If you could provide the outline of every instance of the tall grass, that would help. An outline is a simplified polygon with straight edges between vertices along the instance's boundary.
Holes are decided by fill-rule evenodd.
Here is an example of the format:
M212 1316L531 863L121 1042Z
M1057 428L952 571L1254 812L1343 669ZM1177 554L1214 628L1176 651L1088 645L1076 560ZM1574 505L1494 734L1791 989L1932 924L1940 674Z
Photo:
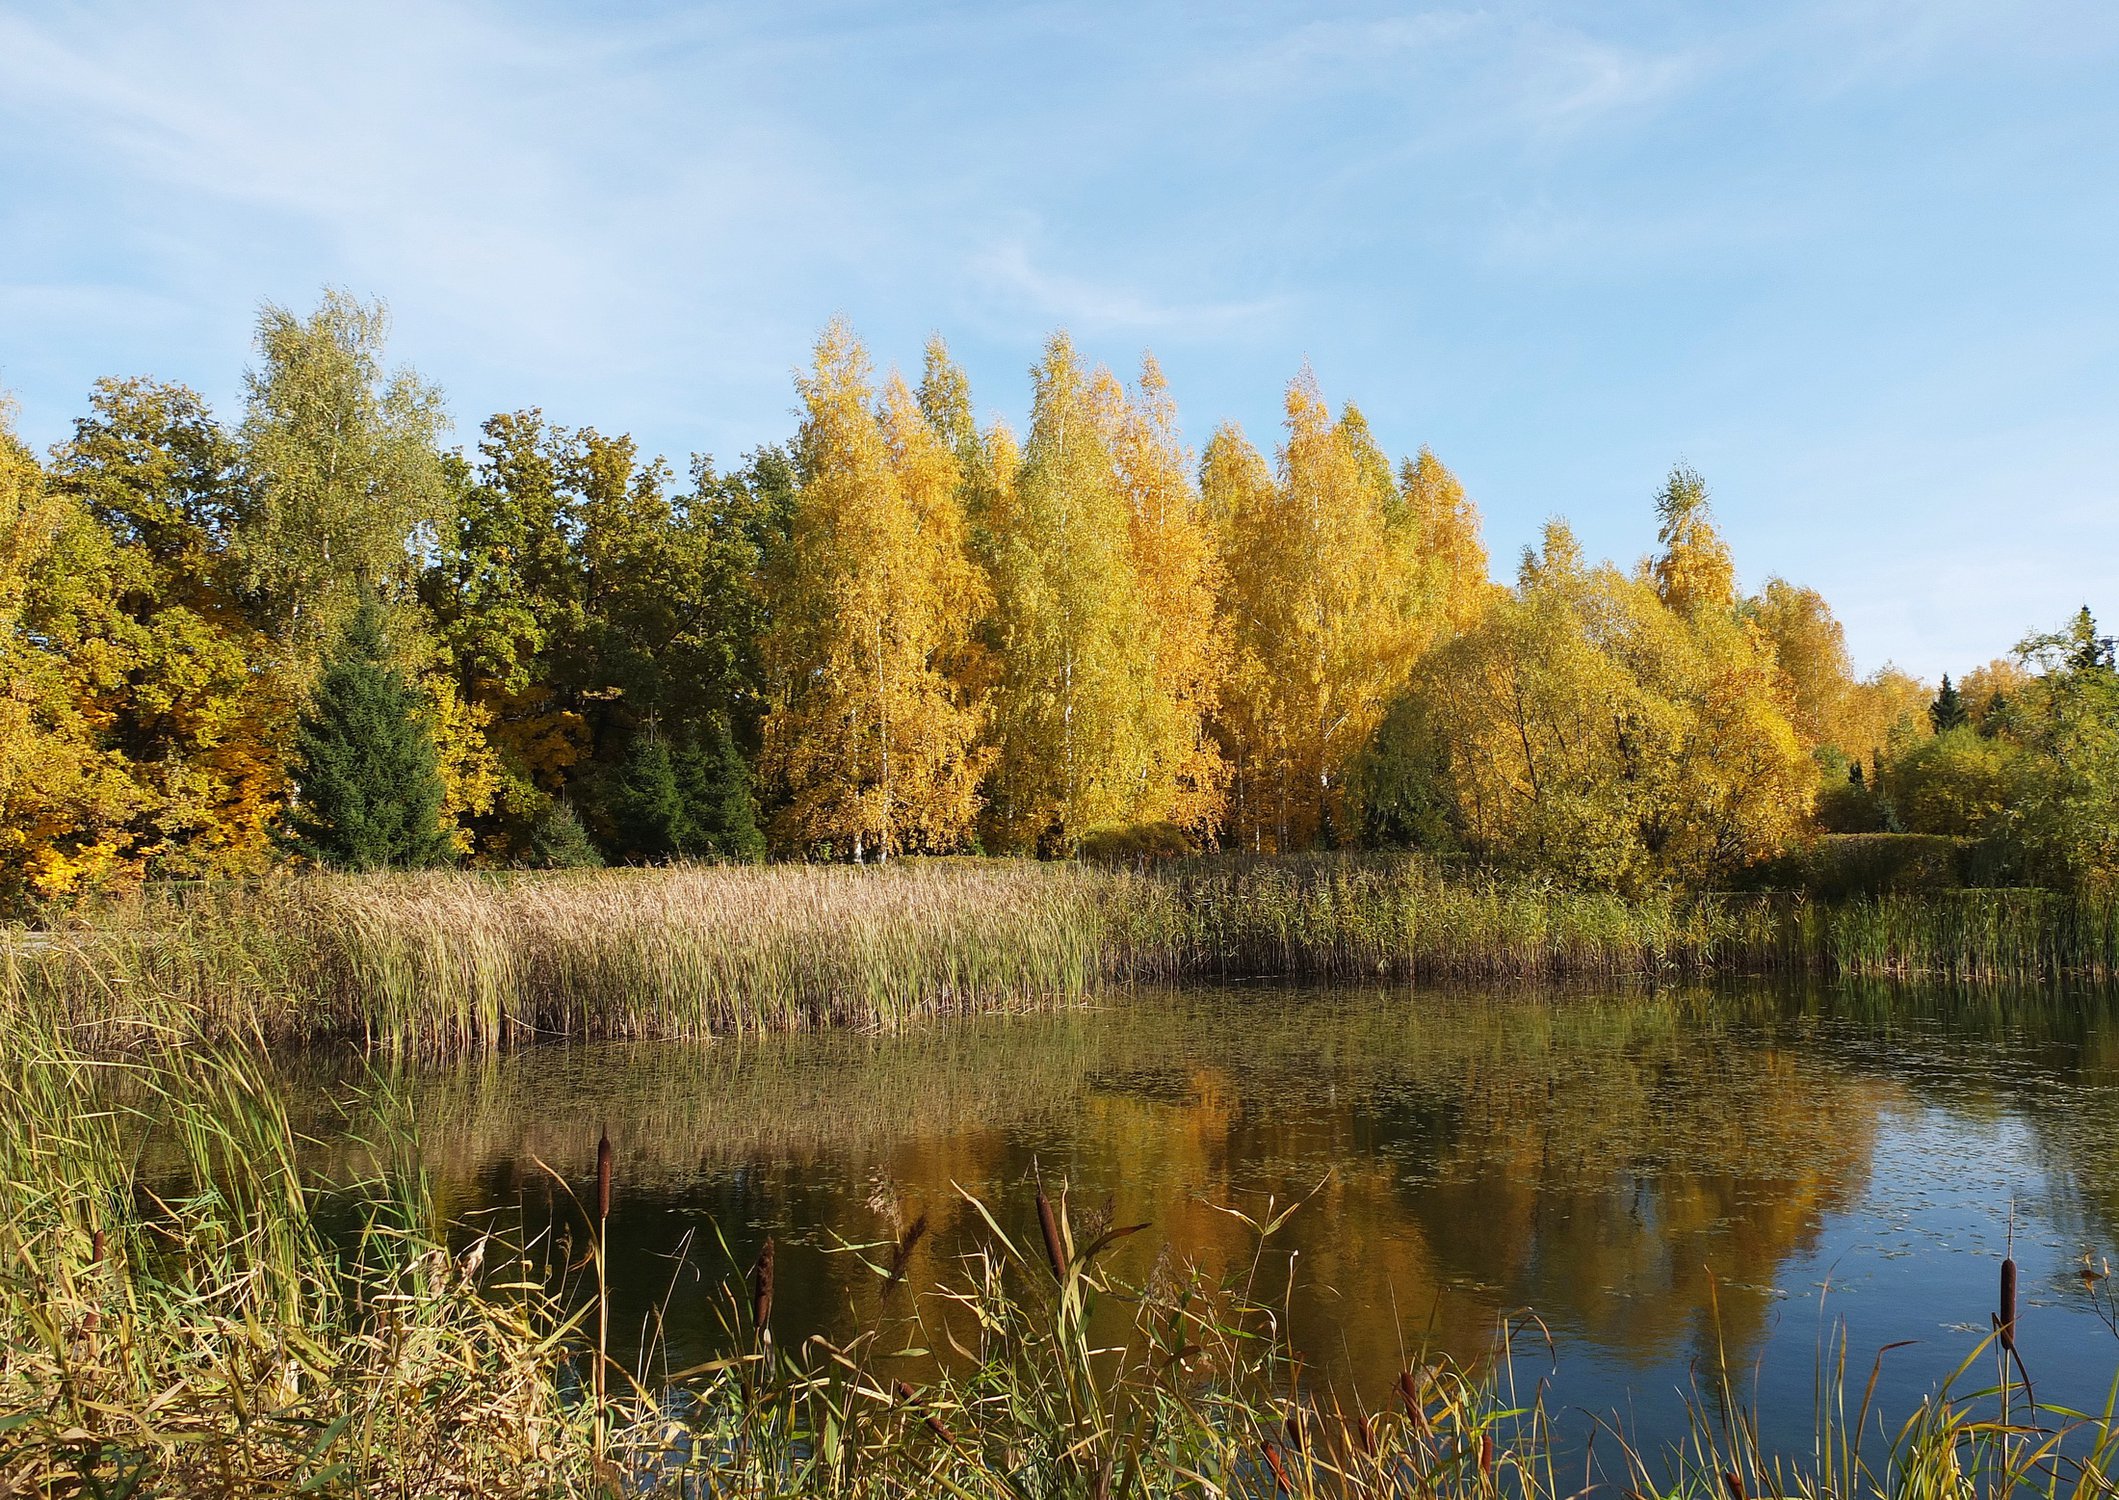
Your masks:
M2119 902L2032 891L1934 892L1823 902L1787 895L1610 895L1451 873L1419 858L1208 859L1137 871L999 861L916 861L868 871L841 867L708 868L529 875L432 874L288 879L251 886L161 888L50 931L12 932L8 960L69 997L71 1013L125 1027L136 996L179 996L212 1032L255 1031L273 1040L348 1039L391 1052L460 1052L545 1037L687 1037L844 1024L889 1027L913 1017L1067 1003L1108 982L1242 976L1324 979L1583 979L1771 973L2007 980L2119 973Z

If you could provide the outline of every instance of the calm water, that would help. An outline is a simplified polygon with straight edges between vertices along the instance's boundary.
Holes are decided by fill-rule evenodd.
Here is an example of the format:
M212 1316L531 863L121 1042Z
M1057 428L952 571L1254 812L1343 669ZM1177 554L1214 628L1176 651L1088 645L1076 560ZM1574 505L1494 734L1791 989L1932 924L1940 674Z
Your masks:
M2083 1255L2119 1254L2119 1010L2097 995L1968 996L1909 990L1782 994L1753 990L1619 995L1259 988L1135 993L1090 1013L973 1020L887 1037L823 1035L732 1042L554 1047L414 1073L406 1083L446 1213L550 1225L556 1175L591 1199L596 1137L607 1127L617 1150L613 1322L635 1346L658 1308L666 1369L716 1354L714 1298L701 1274L748 1262L767 1233L780 1247L776 1331L784 1347L813 1331L842 1335L874 1315L877 1279L840 1246L883 1240L924 1213L931 1225L910 1266L914 1292L948 1276L982 1229L959 1184L1035 1244L1031 1176L1067 1184L1076 1213L1155 1225L1119 1250L1116 1269L1138 1279L1164 1254L1226 1273L1258 1261L1270 1286L1288 1278L1294 1342L1329 1377L1380 1392L1422 1341L1468 1358L1489 1350L1503 1315L1533 1310L1551 1336L1518 1358L1525 1376L1549 1375L1554 1405L1623 1413L1652 1439L1676 1430L1684 1388L1707 1378L1718 1342L1773 1428L1808 1432L1820 1341L1844 1319L1857 1393L1876 1348L1895 1341L1879 1387L1896 1411L1936 1384L1985 1333L2012 1220L2025 1297L2018 1342L2043 1400L2100 1406L2119 1361L2119 1341L2095 1316L2079 1276ZM322 1168L350 1167L366 1123L332 1124L346 1081L316 1080L301 1095ZM1249 1211L1309 1199L1266 1245L1220 1205Z

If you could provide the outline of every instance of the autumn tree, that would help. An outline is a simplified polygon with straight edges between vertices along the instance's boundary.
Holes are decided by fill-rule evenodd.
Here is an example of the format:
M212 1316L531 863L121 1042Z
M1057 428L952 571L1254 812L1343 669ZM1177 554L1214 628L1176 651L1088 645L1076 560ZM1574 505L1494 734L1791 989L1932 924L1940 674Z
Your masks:
M1424 445L1415 457L1400 466L1398 487L1403 530L1413 555L1415 597L1430 631L1440 635L1460 633L1477 623L1497 592L1489 574L1489 559L1481 534L1479 512L1454 474Z
M406 367L384 370L388 315L381 302L367 303L331 288L307 320L271 302L260 310L255 337L260 363L246 375L246 412L239 434L246 480L245 503L233 532L232 548L258 604L260 623L295 654L314 658L366 591L404 582L412 566L407 547L416 534L442 521L450 494L436 444L447 423L441 393Z
M1820 593L1773 576L1746 609L1772 645L1790 718L1808 747L1836 749L1841 758L1840 770L1867 752L1868 745L1848 742L1847 721L1850 701L1855 691L1855 675L1843 628Z
M1713 523L1706 484L1698 473L1682 463L1672 468L1655 502L1658 524L1658 539L1663 549L1653 564L1653 577L1660 598L1668 608L1684 616L1703 610L1728 610L1735 606L1735 576L1731 552Z
M1272 478L1238 430L1224 427L1210 444L1202 473L1207 506L1219 523L1226 579L1225 607L1233 659L1220 720L1235 770L1231 830L1242 846L1286 850L1333 842L1349 830L1345 814L1346 774L1408 672L1419 638L1412 556L1393 540L1392 515L1398 501L1389 471L1352 409L1335 423L1307 371L1287 391L1287 436Z
M875 411L867 355L844 322L834 322L818 341L811 373L800 382L805 414L797 444L800 477L786 561L774 579L773 626L765 651L774 703L765 721L761 767L783 801L774 823L784 841L803 847L827 844L854 857L955 848L967 837L976 813L982 704L967 699L943 669L982 608L983 584L967 555L956 458L922 414L904 381L893 377Z
M998 751L989 782L988 835L997 847L1071 853L1090 828L1139 820L1150 806L1158 756L1177 740L1153 736L1159 685L1136 657L1147 628L1146 607L1133 561L1134 513L1111 442L1123 419L1116 382L1085 372L1069 338L1056 333L1033 373L1033 403L1029 433L1012 480L997 474L981 520L982 551L995 594L989 638L996 663L993 737ZM1005 434L994 443L996 470L1012 456Z
M1191 473L1191 458L1178 439L1175 408L1159 365L1147 355L1136 392L1116 405L1110 442L1122 491L1130 508L1130 556L1142 609L1142 637L1135 649L1145 661L1153 691L1142 698L1143 781L1134 814L1139 820L1171 823L1202 840L1210 839L1224 816L1229 771L1210 729L1227 663L1226 622L1219 616L1220 562Z
M140 792L130 827L130 855L147 875L189 877L252 873L270 858L271 830L284 789L284 757L292 728L293 684L276 665L272 643L247 615L228 543L243 501L233 444L196 392L147 380L100 380L70 439L54 451L50 485L79 502L96 526L74 542L67 581L40 594L41 632L64 656L73 699L95 714L101 745L121 756Z
M0 895L10 904L65 897L121 875L134 838L130 826L143 798L120 755L100 743L117 674L97 659L75 660L63 617L90 605L95 579L79 565L107 548L107 539L76 499L48 488L41 465L14 434L11 405L0 399L0 625L6 649L0 657Z
M1665 603L1654 573L1629 576L1608 565L1588 566L1567 527L1548 525L1542 551L1526 551L1516 590L1498 600L1478 623L1425 657L1386 724L1395 738L1381 741L1364 775L1390 792L1378 805L1418 831L1422 820L1492 862L1612 889L1713 880L1780 848L1807 815L1815 775L1775 693L1777 669L1769 642L1731 609L1682 613Z

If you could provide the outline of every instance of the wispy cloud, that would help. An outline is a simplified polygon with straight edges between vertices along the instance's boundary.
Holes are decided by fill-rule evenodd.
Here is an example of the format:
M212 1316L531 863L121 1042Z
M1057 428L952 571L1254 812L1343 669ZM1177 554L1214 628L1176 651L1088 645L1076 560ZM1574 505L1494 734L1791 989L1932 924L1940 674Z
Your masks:
M1258 328L1281 319L1290 304L1286 297L1215 301L1153 295L1132 286L1045 270L1036 263L1030 246L1022 240L1007 240L989 246L971 257L969 268L991 295L1016 304L1045 320L1087 333L1149 334L1166 333L1194 339Z

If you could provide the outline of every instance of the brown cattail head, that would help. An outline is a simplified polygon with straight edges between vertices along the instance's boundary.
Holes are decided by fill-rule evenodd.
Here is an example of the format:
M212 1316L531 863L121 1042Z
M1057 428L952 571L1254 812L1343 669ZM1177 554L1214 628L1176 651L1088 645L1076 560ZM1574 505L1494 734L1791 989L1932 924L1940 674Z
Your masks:
M91 1233L90 1263L97 1266L103 1261L106 1250L105 1231L100 1226Z
M1036 1205L1041 1230L1054 1276L1057 1280L1064 1281L1068 1271L1068 1259L1065 1244L1054 1209L1041 1183L1036 1194Z
M924 1416L924 1425L936 1439L946 1446L954 1443L951 1435L945 1425L931 1411ZM916 1394L911 1386L901 1379L894 1385L899 1402L910 1405L916 1400Z
M1482 1432L1481 1437L1478 1464L1482 1478L1490 1478L1492 1473L1495 1448L1492 1432Z
M1996 1325L1999 1340L2004 1350L2013 1352L2015 1347L2017 1287L2017 1266L2012 1256L2004 1259L2001 1269L1999 1304Z
M1305 1436L1298 1412L1291 1411L1286 1421L1287 1442L1291 1451L1302 1455L1306 1450Z
M1741 1478L1734 1470L1724 1472L1723 1477L1725 1486L1732 1500L1746 1500L1744 1486Z
M1263 1446L1263 1456L1281 1489L1293 1495L1294 1489L1275 1443L1268 1439Z
M611 1206L613 1169L613 1149L606 1130L600 1136L597 1149L597 1211L599 1222L608 1218Z
M895 1288L902 1280L908 1267L912 1253L927 1232L929 1221L926 1213L922 1212L904 1232L895 1246L884 1288L886 1292Z
M1366 1457L1373 1459L1376 1453L1373 1428L1370 1418L1365 1414L1349 1419L1359 1451Z
M1407 1413L1416 1430L1424 1434L1429 1429L1424 1409L1419 1398L1414 1375L1411 1370L1403 1370L1398 1383L1398 1390Z
M761 1339L768 1339L770 1335L769 1322L773 1306L775 1265L775 1242L769 1235L764 1241L752 1271L752 1303L753 1325Z

